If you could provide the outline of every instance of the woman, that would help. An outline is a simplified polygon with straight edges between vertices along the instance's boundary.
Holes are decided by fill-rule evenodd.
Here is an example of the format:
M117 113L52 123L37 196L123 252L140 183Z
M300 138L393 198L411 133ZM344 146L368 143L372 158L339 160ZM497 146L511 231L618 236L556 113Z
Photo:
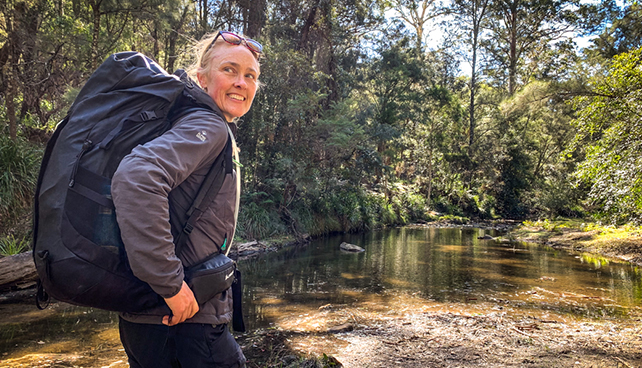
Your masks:
M136 148L122 160L112 180L112 194L122 238L132 270L137 277L146 282L162 297L171 310L169 315L165 306L137 314L123 313L120 317L120 335L131 367L150 368L179 367L244 367L245 359L240 348L227 329L227 324L232 318L232 297L229 289L199 306L184 279L183 266L189 266L225 247L234 232L235 222L234 216L237 192L236 175L227 175L222 187L195 227L180 254L175 254L171 226L172 212L177 210L179 199L193 199L214 160L223 150L228 138L228 125L235 131L234 121L248 112L258 87L260 70L258 60L263 47L257 42L226 31L221 31L202 40L197 48L198 56L195 71L199 84L219 109L214 112L199 110L177 120L170 130L156 139Z

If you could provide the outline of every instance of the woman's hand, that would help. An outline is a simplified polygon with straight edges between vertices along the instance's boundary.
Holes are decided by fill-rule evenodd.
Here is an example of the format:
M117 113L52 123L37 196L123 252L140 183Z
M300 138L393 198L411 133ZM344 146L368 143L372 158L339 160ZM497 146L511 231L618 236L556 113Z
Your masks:
M171 326L181 323L195 315L199 311L199 307L193 293L184 280L181 289L175 296L165 299L165 301L172 311L172 315L163 316L162 323L166 325Z

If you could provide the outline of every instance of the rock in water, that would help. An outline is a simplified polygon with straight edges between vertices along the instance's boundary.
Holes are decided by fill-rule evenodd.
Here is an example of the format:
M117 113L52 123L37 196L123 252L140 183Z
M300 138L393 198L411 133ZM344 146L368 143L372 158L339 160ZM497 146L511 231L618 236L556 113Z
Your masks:
M328 332L331 333L335 334L340 333L349 332L354 330L354 325L350 323L346 323L328 328Z
M353 244L342 242L340 245L340 249L346 251L350 252L354 252L356 253L365 251L366 250L362 248Z

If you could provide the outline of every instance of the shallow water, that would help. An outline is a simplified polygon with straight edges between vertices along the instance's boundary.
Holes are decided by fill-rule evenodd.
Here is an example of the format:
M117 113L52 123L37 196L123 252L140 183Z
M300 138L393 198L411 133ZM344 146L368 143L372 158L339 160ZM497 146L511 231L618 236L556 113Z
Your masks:
M629 318L639 316L642 296L642 271L633 265L536 246L505 244L477 238L491 231L472 229L442 228L403 228L352 235L345 235L316 240L306 247L289 249L241 264L244 271L246 317L250 327L264 327L279 318L280 312L292 314L292 306L300 305L301 309L317 308L326 304L347 304L378 296L388 296L377 303L395 303L395 295L406 293L437 303L491 304L497 308L512 307L533 314L545 314L549 312L592 318ZM364 253L353 254L340 251L339 244L344 241L366 248Z
M359 234L335 236L317 240L303 247L290 248L252 260L240 261L244 282L244 305L246 325L250 329L274 326L296 329L316 328L315 312L327 305L359 305L372 310L394 311L399 309L428 308L453 311L464 308L470 313L498 310L537 316L544 319L577 318L620 320L639 318L642 295L642 272L634 265L534 246L506 244L477 238L491 231L472 229L403 228ZM121 360L125 355L117 344L117 314L58 303L46 311L38 311L33 304L0 303L0 312L5 318L0 321L0 363L32 354L25 365L14 364L10 366L31 366L45 354L70 354L95 350L97 361L84 366L103 366ZM339 244L344 241L364 247L367 251L355 254L339 251ZM101 348L106 355L99 361Z

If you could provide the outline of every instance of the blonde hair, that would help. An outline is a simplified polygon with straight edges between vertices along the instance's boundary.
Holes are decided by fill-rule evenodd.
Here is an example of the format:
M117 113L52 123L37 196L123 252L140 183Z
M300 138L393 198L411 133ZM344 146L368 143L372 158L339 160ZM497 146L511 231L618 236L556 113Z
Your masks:
M200 85L198 78L198 74L205 74L209 73L214 50L220 47L220 45L228 43L221 37L218 37L212 45L212 43L219 33L217 30L216 32L207 34L202 37L201 40L196 43L194 47L195 61L187 70L188 75ZM260 68L259 59L259 55L250 50L255 57ZM259 82L257 86L260 87L263 85Z

